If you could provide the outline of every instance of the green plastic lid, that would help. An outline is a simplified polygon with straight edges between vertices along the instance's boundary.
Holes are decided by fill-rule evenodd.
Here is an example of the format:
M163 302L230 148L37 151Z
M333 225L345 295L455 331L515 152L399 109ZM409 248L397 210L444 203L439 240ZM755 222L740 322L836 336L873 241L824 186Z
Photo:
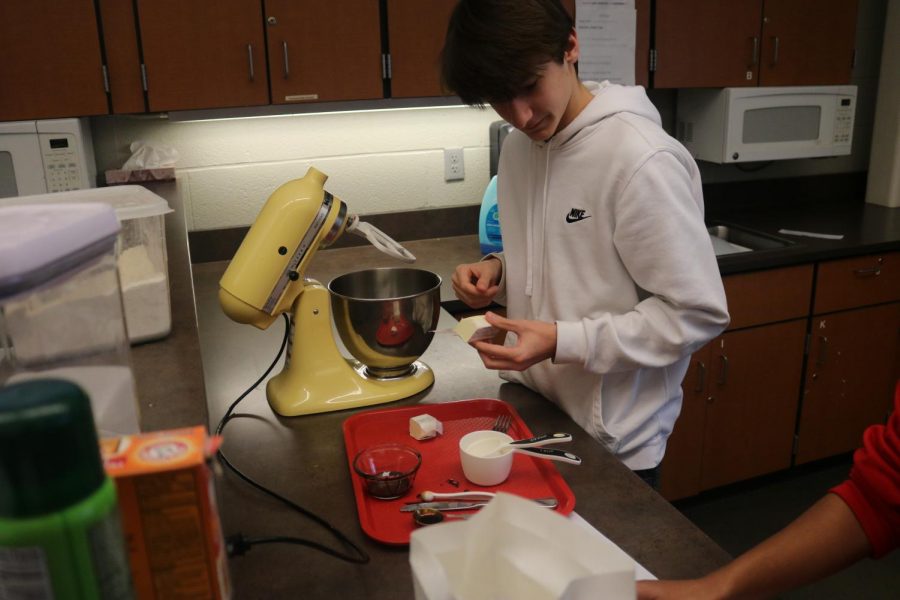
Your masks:
M52 513L82 500L102 486L106 476L103 467L89 399L81 388L69 381L47 379L29 381L0 388L0 518L23 518Z

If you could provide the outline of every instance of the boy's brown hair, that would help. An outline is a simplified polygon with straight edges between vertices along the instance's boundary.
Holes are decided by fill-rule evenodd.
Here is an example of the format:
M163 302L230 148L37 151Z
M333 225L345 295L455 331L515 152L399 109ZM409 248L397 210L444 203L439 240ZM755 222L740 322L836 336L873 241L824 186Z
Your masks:
M573 27L572 18L558 0L460 0L451 16L441 57L441 79L445 90L456 94L467 104L475 106L507 101L519 95L540 73L543 65L551 61L562 64Z

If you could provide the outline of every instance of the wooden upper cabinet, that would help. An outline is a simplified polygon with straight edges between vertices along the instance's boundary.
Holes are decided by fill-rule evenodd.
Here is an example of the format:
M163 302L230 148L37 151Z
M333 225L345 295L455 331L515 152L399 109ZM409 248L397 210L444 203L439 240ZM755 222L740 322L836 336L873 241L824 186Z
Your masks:
M0 1L0 53L4 58L0 63L0 120L18 120L108 114L108 101L104 84L103 67L95 8L93 0L73 0L66 2L50 0Z
M447 94L440 86L440 53L443 48L449 17L458 0L432 0L427 3L427 8L418 0L387 0L391 79L391 96L401 98L442 96Z
M269 64L269 79L273 104L305 102L351 100L381 98L383 94L379 6L376 0L339 0L300 3L290 0L265 0Z
M655 24L656 67L653 86L659 88L721 87L846 84L850 82L854 50L858 0L657 0Z
M650 0L635 0L636 16L637 20L636 29L635 70L635 84L648 87L649 85L650 41L651 18L650 20Z
M261 3L253 0L137 0L140 34L146 71L148 107L150 111L157 111L264 105L269 103L267 68Z
M855 45L855 38L858 0L765 0L762 34L762 51L760 67L760 86L845 84L850 82Z
M653 84L655 88L756 86L757 82L761 36L762 0L657 0L656 4L655 33L656 66Z
M134 5L130 2L123 2L119 0L99 0L99 7L103 29L104 44L107 62L112 110L113 114L145 112L146 108L142 80L140 54L135 21Z

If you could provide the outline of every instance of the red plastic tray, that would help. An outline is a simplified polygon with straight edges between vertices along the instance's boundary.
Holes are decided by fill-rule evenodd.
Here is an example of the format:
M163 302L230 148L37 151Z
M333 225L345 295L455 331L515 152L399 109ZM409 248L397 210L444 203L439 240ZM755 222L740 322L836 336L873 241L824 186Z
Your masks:
M575 503L574 494L551 461L515 453L510 477L500 485L486 487L473 484L464 478L459 459L458 440L471 431L490 429L498 416L505 413L511 415L512 423L507 433L517 440L534 435L511 405L497 399L474 399L437 404L422 404L400 408L373 410L353 415L344 421L343 428L346 451L361 527L368 536L385 544L406 545L415 526L410 513L398 510L406 503L418 501L417 494L428 489L433 492L502 491L530 498L554 497L558 500L557 512L565 515L573 511ZM387 442L398 442L416 449L422 454L422 463L410 491L403 497L393 500L379 500L367 494L359 477L353 470L352 462L358 452L373 445ZM443 434L431 439L419 441L409 435L409 419L420 414L429 414L443 423ZM451 484L449 479L458 482L458 487Z

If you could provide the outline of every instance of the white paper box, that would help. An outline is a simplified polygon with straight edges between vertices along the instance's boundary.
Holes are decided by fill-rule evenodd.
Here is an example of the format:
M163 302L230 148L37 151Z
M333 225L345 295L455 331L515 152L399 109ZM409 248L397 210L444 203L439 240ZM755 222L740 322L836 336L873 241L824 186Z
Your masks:
M485 340L489 340L495 336L498 332L486 319L482 314L461 319L453 330L460 338L470 344L476 341Z
M532 501L508 494L499 493L492 501L471 519L424 527L412 533L410 545L410 560L417 600L496 600L500 599L533 600L555 599L566 600L635 600L635 579L633 562L617 548L602 541L588 531L555 512L540 507Z

